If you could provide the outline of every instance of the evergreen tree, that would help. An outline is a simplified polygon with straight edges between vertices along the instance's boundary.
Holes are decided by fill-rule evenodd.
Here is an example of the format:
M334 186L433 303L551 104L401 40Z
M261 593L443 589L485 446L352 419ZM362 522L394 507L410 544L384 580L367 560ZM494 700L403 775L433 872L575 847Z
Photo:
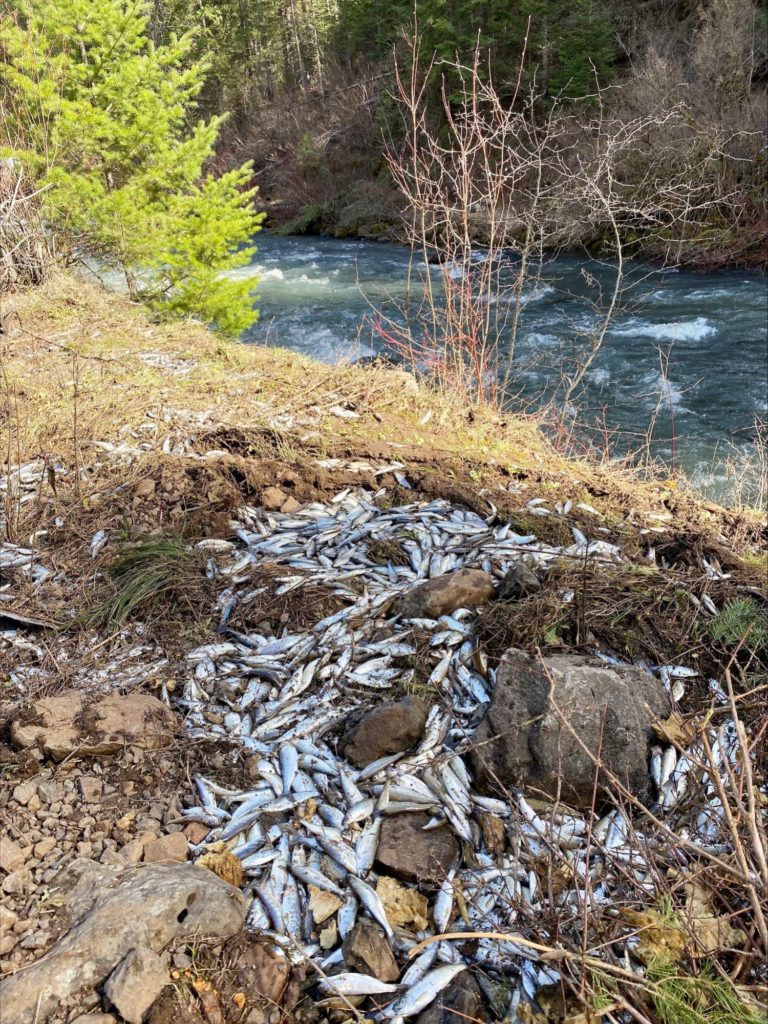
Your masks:
M156 47L148 37L149 0L20 0L12 16L0 24L0 47L6 64L3 101L13 155L29 164L43 193L44 212L53 232L67 243L70 253L87 252L119 266L124 272L131 296L146 298L161 311L195 315L229 335L238 334L257 319L250 298L255 279L230 280L221 274L247 264L254 250L247 245L263 217L253 209L254 189L249 189L249 163L216 178L202 171L212 152L223 118L189 124L207 71L206 61L189 61L194 36L189 33Z

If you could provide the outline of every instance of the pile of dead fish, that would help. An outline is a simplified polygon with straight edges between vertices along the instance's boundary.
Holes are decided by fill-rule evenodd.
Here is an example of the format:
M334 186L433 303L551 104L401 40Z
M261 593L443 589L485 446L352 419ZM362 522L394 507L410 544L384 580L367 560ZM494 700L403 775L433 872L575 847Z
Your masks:
M219 600L221 641L190 651L181 705L190 737L237 743L257 760L258 780L250 790L234 791L197 776L198 804L184 809L183 821L199 821L212 828L197 855L224 843L241 861L251 902L247 925L270 935L286 957L317 967L319 989L338 1004L376 996L381 1019L398 1021L418 1014L469 964L453 940L434 941L412 960L407 955L421 940L447 931L489 933L474 944L470 963L497 1017L513 1022L542 987L557 982L560 974L527 943L490 935L515 932L530 915L559 910L579 914L585 900L604 906L619 898L628 873L638 887L653 891L654 875L633 823L617 808L596 824L575 813L538 814L520 792L509 802L477 793L464 755L491 696L495 678L472 632L475 613L465 608L436 620L392 617L392 600L415 584L460 568L481 568L500 580L512 565L523 563L541 572L564 554L620 563L621 550L604 539L589 540L574 526L572 547L551 547L494 520L440 501L382 509L374 495L346 491L327 504L310 504L296 514L271 514L246 506L233 525L238 542L206 541L210 575L227 579ZM430 899L430 925L409 931L390 923L374 866L382 823L387 816L417 810L430 815L426 829L450 828L464 851ZM350 713L407 689L413 675L414 635L431 633L430 691L442 695L432 706L421 744L356 770L334 750L333 733ZM279 636L237 632L228 625L238 603L254 601L252 570L261 563L278 564L277 594L319 585L347 604L304 631ZM356 973L344 962L343 942L361 914L381 925L403 970L396 983ZM696 751L678 758L673 747L654 751L651 766L663 815L681 798ZM714 846L721 839L723 814L714 780L709 780L707 804L687 839ZM337 897L336 930L321 945L311 899L320 891ZM513 851L495 855L486 845L481 822L484 814L501 820ZM534 865L544 855L571 881L554 896L541 888ZM736 758L738 739L732 723L712 732L711 743L723 764ZM372 543L397 540L409 564L378 564L368 553ZM683 697L686 667L654 666L677 700ZM570 502L550 510L537 500L528 511L568 517ZM625 966L643 971L626 948Z

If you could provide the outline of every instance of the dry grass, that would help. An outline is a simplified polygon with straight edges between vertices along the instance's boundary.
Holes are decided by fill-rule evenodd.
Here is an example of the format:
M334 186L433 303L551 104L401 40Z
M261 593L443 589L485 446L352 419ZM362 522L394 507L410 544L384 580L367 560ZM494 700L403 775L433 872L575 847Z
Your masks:
M203 536L228 536L231 511L244 501L259 505L264 488L275 486L301 501L326 498L347 486L388 487L388 500L439 497L470 506L486 516L493 506L521 532L533 529L544 543L569 543L569 526L558 517L531 517L523 506L533 497L588 503L596 512L582 514L581 524L621 543L625 552L679 540L680 550L691 550L691 538L720 536L747 555L759 547L764 526L759 516L699 502L672 482L647 480L612 465L558 455L533 418L505 418L485 406L467 410L458 396L417 384L411 376L379 365L329 367L281 349L225 343L194 322L152 323L142 309L92 283L61 274L35 289L13 295L10 329L0 336L0 449L5 466L47 467L35 494L23 493L9 474L3 494L5 537L25 544L36 531L47 531L45 543L68 570L81 563L81 588L89 587L91 537L100 529L126 541L176 534L188 542ZM414 490L399 492L394 475L373 476L377 466L400 463ZM46 601L44 586L29 600ZM380 556L398 561L398 553L381 551ZM340 417L339 410L355 413L354 418ZM104 444L118 447L107 456Z

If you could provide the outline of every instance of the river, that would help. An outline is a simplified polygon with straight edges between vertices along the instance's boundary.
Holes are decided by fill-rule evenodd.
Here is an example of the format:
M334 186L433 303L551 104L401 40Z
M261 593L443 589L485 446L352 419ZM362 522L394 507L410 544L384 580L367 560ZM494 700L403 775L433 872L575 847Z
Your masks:
M653 455L684 470L697 486L721 495L729 482L728 458L735 452L748 457L758 418L765 422L768 405L768 286L764 275L729 269L705 275L683 270L661 270L639 265L631 268L631 288L586 379L578 416L586 423L605 422L618 455L638 447L653 421ZM258 290L259 321L243 340L286 347L331 364L381 353L385 347L371 325L371 309L397 309L408 292L409 253L404 247L380 243L262 234L257 239L258 251L251 266L240 273L261 275ZM542 282L526 296L518 337L519 370L515 373L516 402L541 402L560 378L559 354L578 330L589 330L596 317L583 269L609 283L610 271L577 257L561 256L544 266ZM420 272L439 276L439 268L421 265Z

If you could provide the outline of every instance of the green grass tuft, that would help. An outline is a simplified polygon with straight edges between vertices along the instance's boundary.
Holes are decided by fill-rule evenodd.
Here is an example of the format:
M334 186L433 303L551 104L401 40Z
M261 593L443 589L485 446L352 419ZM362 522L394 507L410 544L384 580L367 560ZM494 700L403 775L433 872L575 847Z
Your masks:
M143 542L123 553L109 571L113 592L100 602L89 617L90 621L100 621L110 628L120 628L135 610L147 607L163 595L176 603L184 603L199 591L205 579L201 557L196 552L190 551L178 538L173 537Z
M743 1004L729 979L716 974L710 964L705 964L696 976L683 973L680 966L663 959L658 959L647 964L647 978L653 985L653 1003L662 1024L758 1024L758 1016Z

